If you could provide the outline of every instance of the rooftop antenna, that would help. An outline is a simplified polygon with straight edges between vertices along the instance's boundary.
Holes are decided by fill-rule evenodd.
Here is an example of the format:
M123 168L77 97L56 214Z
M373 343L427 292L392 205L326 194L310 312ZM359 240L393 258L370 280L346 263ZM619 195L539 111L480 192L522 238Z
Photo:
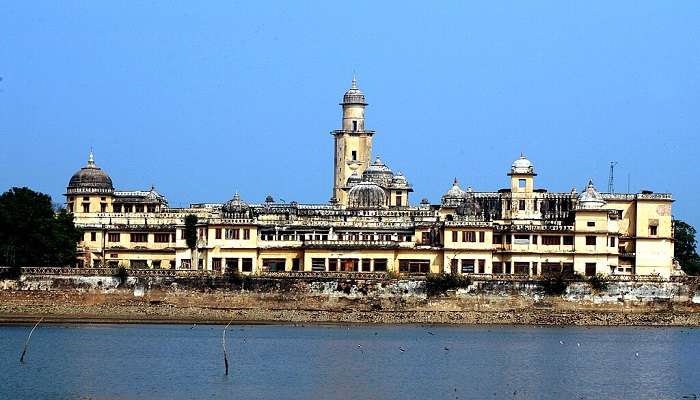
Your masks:
M613 192L614 194L614 167L619 163L616 161L611 161L610 163L610 167L608 185L608 192L612 194Z

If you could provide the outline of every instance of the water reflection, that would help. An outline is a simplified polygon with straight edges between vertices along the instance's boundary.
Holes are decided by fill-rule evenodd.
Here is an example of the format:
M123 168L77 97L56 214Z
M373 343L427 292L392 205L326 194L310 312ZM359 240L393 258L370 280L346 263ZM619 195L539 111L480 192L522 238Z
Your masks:
M6 384L0 388L0 398L25 399L45 398L146 399L239 398L339 399L458 398L558 399L565 398L634 398L643 399L676 398L699 392L700 372L696 366L700 341L699 330L687 328L553 328L535 327L307 326L234 326L228 335L231 369L229 377L224 377L220 338L222 326L127 325L71 326L43 325L33 336L25 365L19 365L17 357L30 326L0 326L0 349L5 356L0 363Z

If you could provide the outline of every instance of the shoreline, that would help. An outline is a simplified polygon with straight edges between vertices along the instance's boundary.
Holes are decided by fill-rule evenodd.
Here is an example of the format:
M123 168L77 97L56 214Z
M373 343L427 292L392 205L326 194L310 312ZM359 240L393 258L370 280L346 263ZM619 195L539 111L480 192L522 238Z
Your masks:
M0 315L0 324L32 324L44 317L43 323L54 324L122 324L223 325L230 323L238 325L418 325L476 326L481 325L534 326L579 326L590 327L613 326L652 327L700 327L700 312L654 311L590 311L515 310L505 311L427 311L413 310L409 311L313 310L285 309L215 309L191 308L174 310L170 307L166 310L149 308L147 313L130 307L110 307L113 312L107 313L103 310L61 306L64 312L55 313L40 306L22 306L23 310L10 311L5 305Z

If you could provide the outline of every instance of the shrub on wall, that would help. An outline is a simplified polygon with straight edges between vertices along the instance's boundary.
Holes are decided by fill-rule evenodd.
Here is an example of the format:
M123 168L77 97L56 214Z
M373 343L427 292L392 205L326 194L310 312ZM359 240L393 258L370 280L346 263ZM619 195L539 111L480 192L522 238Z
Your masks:
M441 273L429 274L426 277L426 293L429 297L433 297L446 294L447 290L453 290L461 288L466 288L471 284L471 280L467 277L462 275Z

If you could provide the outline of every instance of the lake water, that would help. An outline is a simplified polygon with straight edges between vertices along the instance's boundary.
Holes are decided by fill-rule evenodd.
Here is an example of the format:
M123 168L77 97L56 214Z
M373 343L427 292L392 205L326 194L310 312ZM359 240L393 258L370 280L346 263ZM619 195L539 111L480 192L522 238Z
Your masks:
M209 399L230 398L253 399L517 399L687 399L700 394L700 329L682 328L611 328L478 326L474 327L422 326L231 326L227 334L230 365L229 377L224 376L221 336L224 326L152 325L40 325L33 334L24 364L19 363L20 352L31 326L0 325L0 399Z

